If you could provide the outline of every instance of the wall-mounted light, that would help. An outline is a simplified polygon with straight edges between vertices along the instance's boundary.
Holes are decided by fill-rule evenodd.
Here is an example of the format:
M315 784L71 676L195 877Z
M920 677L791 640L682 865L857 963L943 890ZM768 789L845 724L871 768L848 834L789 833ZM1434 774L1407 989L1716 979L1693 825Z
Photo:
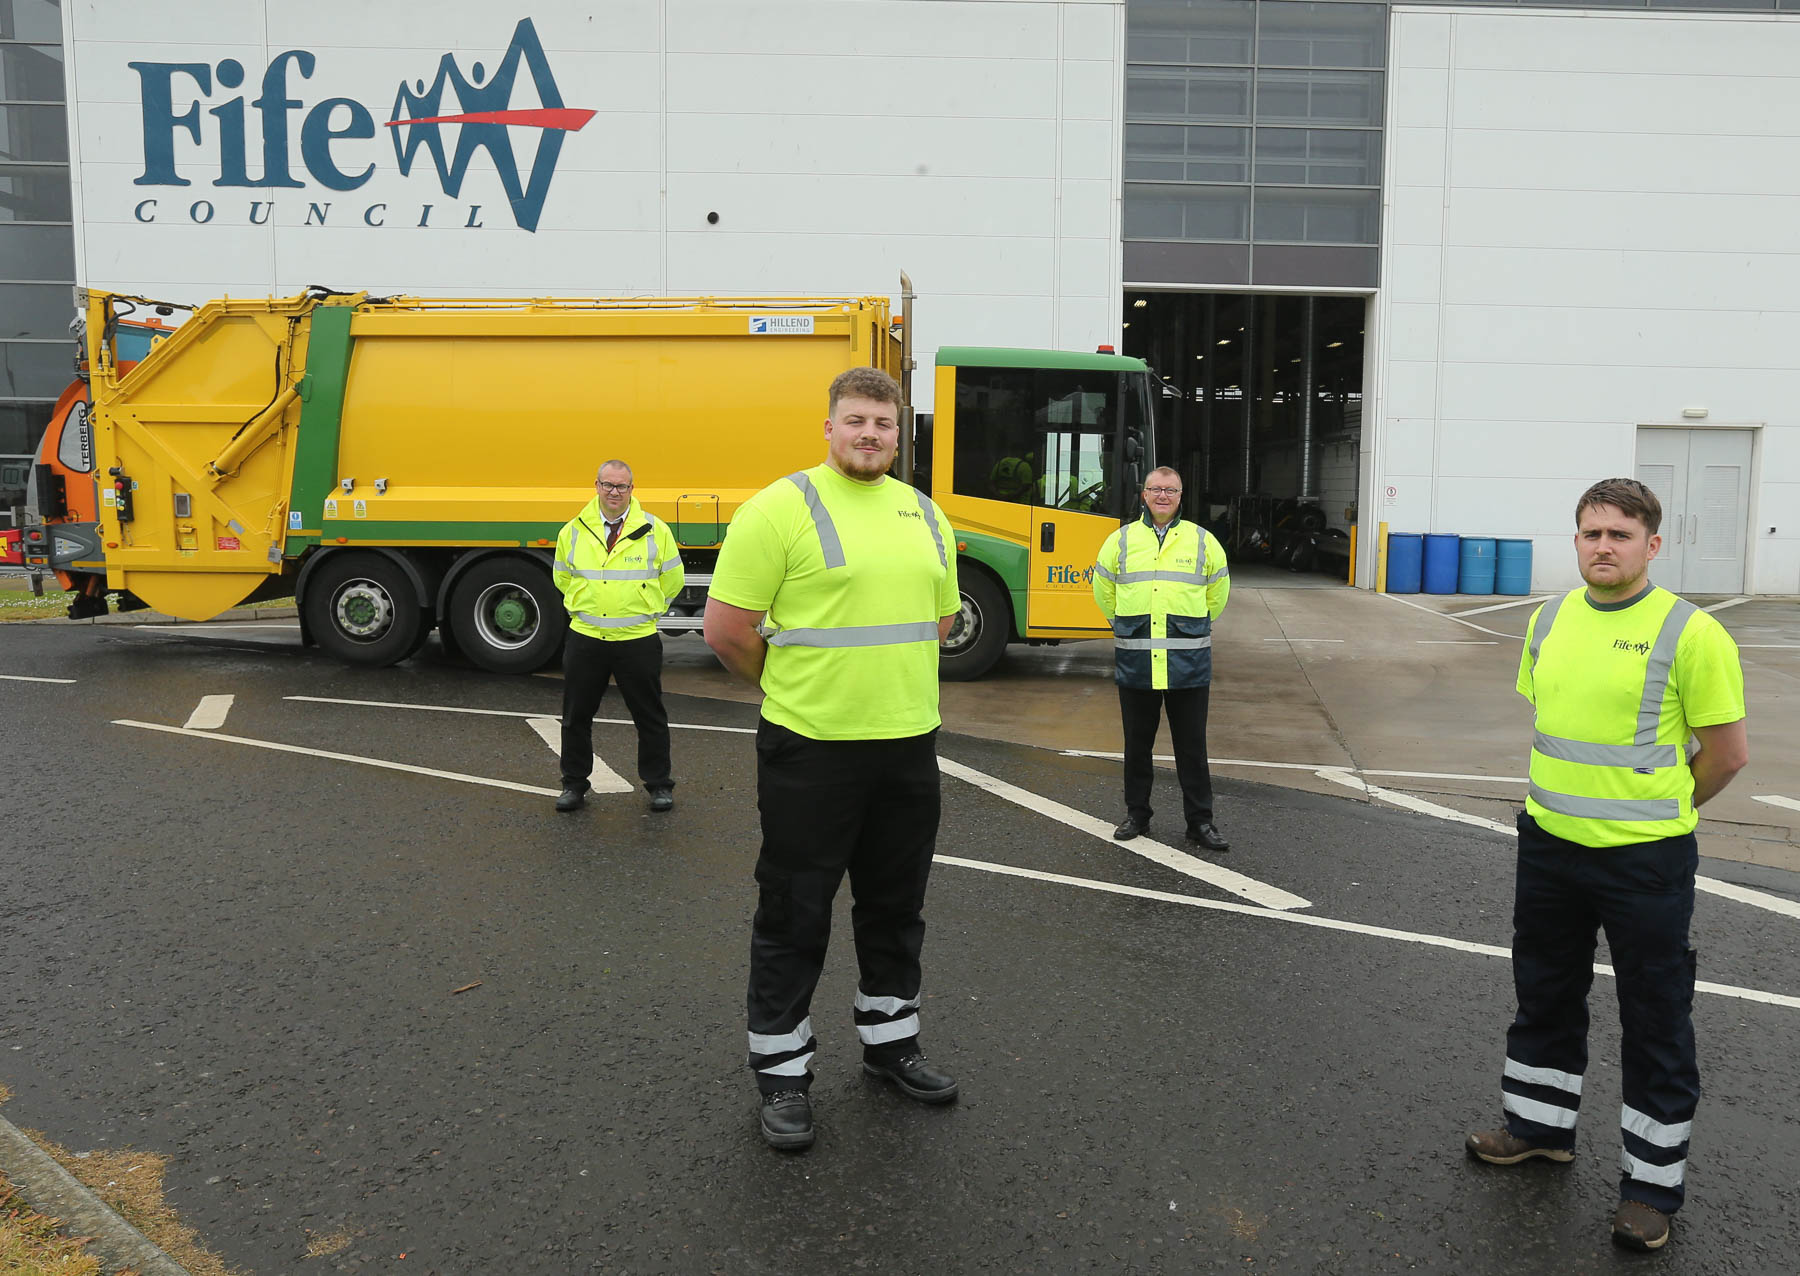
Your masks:
M1224 346L1231 344L1231 338L1228 338L1218 340L1217 345Z
M1343 345L1343 341L1334 341L1326 344L1325 348L1330 349L1338 348Z
M1147 308L1147 300L1143 298L1141 298L1134 300L1133 307L1137 309Z
M1709 414L1709 409L1703 406L1693 406L1682 409L1682 417L1689 419L1705 419Z

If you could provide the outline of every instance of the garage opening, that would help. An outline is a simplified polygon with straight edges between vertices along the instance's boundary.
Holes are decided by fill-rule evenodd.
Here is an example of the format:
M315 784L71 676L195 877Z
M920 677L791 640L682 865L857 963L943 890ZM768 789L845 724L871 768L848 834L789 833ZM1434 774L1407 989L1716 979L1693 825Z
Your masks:
M1127 290L1124 299L1123 353L1147 359L1161 381L1156 456L1183 475L1184 515L1202 524L1224 544L1237 584L1264 587L1326 585L1349 578L1351 528L1357 522L1366 297Z

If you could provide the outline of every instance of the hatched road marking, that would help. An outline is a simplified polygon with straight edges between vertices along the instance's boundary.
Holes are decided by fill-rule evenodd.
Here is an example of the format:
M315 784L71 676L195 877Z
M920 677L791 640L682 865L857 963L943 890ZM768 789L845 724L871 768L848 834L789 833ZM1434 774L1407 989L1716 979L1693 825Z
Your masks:
M612 770L598 754L593 754L594 769L589 781L592 791L598 793L630 793L635 787ZM554 753L561 754L560 722L553 718L539 716L528 719L528 724Z
M1800 811L1800 800L1776 795L1753 795L1753 800L1767 804L1794 810Z
M1368 925L1320 916L1214 900L937 854L934 862L990 873L1228 913L1475 954L1511 959L1506 948L1446 937ZM1695 991L1799 1010L1800 997L1697 980ZM1595 973L1608 977L1617 977L1613 966L1595 963Z
M1311 907L1306 899L1141 836L1125 842L1113 842L1111 826L1094 817L941 756L939 760L940 770L1008 801L1123 848L1170 869L1250 900L1268 909L1290 909Z
M215 730L223 725L234 702L234 694L204 695L184 725L190 730Z

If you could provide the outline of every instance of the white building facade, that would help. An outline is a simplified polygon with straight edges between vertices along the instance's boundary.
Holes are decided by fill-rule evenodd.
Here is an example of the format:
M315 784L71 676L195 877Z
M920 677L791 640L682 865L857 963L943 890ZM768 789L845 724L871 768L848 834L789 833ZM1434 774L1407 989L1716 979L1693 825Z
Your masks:
M1113 342L1176 376L1185 423L1167 448L1212 514L1261 486L1313 499L1362 530L1358 584L1374 582L1375 528L1532 538L1536 589L1573 586L1572 504L1594 479L1638 473L1662 493L1669 512L1661 582L1688 592L1800 594L1800 218L1800 13L1236 0L449 0L435 3L62 0L75 283L177 301L331 288L450 295L894 294L903 268L919 288L917 343L1086 348ZM1251 359L1257 300L1292 342L1302 299L1311 335L1315 300L1349 326L1306 338L1343 356L1327 430L1294 406L1326 391L1309 370L1316 350ZM1152 329L1159 312L1204 301L1210 328ZM1207 378L1241 331L1238 371Z

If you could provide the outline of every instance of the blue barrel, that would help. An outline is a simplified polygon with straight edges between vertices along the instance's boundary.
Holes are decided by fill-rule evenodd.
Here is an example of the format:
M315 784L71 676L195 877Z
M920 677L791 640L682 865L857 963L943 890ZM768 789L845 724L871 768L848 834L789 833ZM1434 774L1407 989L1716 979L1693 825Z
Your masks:
M1459 534L1426 534L1424 538L1422 579L1424 592L1430 594L1456 594L1460 538Z
M1486 595L1494 593L1496 542L1494 538L1466 536L1461 539L1458 592L1462 594Z
M1388 593L1411 594L1420 592L1422 568L1422 535L1408 533L1389 533L1388 540L1386 585Z
M1526 595L1531 591L1533 541L1526 539L1512 539L1504 538L1497 541L1496 558L1496 592L1502 595Z

